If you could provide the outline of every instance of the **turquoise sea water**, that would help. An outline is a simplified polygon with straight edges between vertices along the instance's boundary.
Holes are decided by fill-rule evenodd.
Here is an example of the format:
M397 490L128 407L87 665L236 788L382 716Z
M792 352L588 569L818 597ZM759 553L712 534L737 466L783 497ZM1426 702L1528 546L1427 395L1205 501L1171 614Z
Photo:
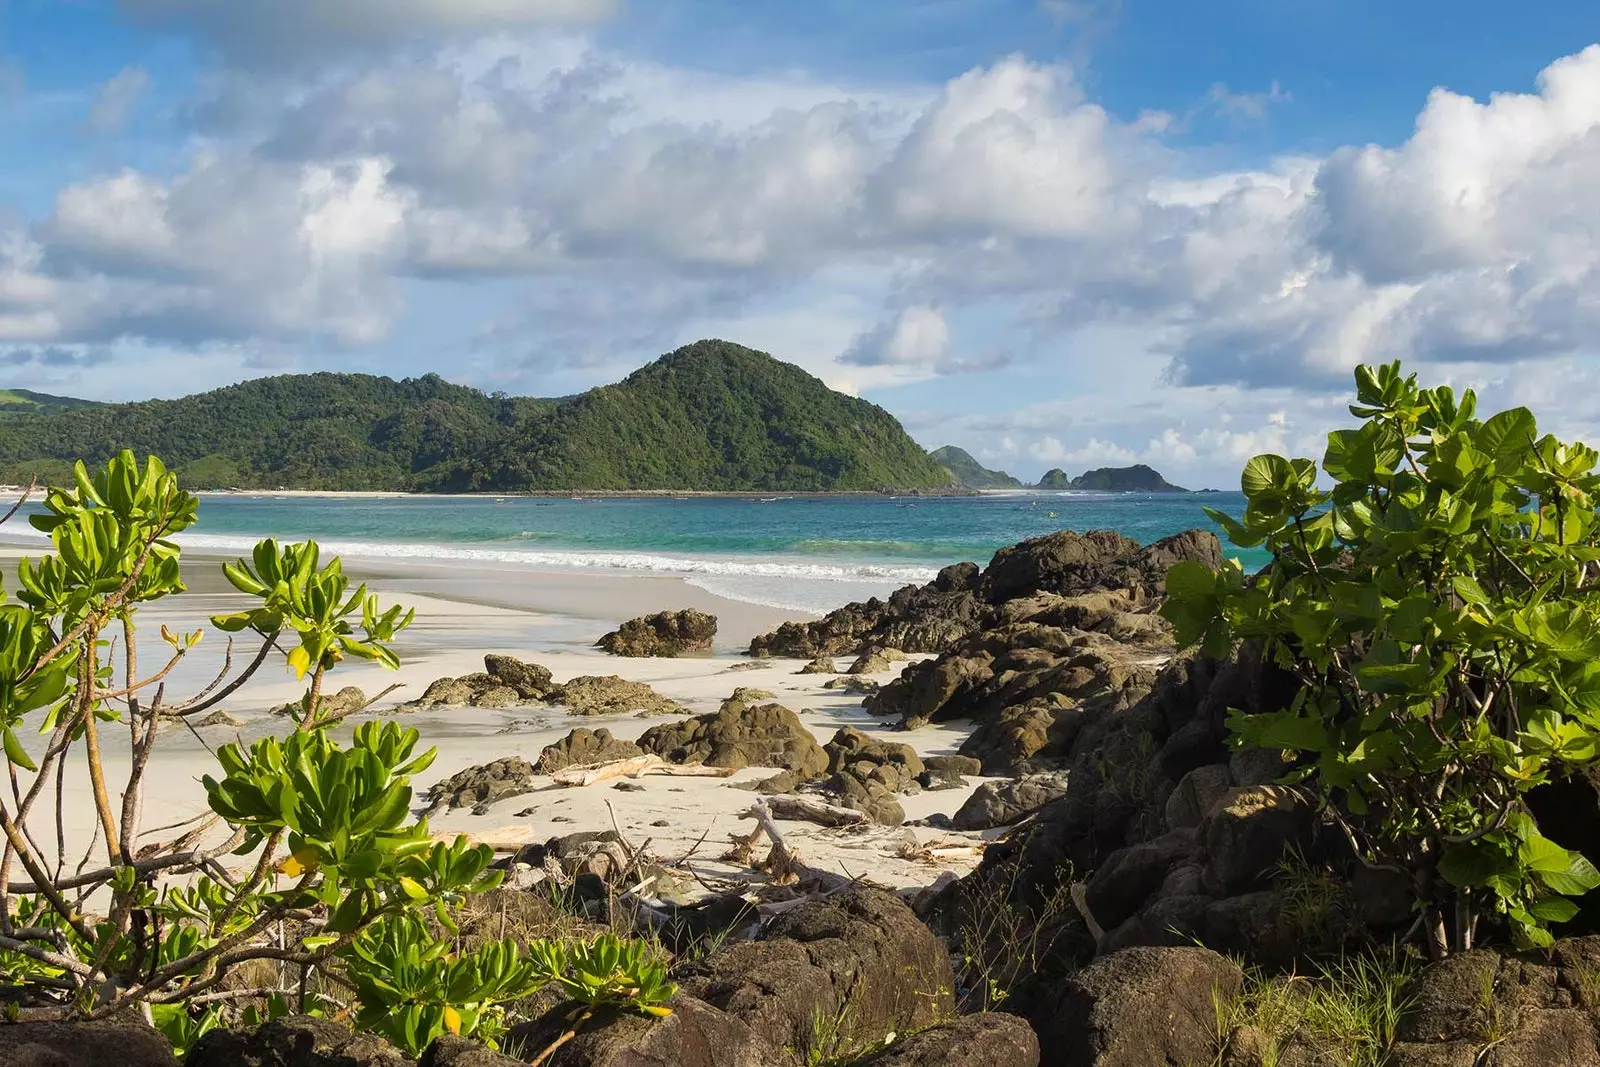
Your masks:
M940 566L964 560L985 563L999 547L1058 529L1114 529L1143 543L1192 527L1212 528L1203 505L1238 515L1245 503L1241 494L1018 493L942 498L779 496L767 498L598 498L566 499L466 497L366 498L205 495L198 525L179 540L200 550L243 551L264 535L288 539L314 538L352 560L425 562L534 571L580 569L676 575L719 595L778 606L819 610L931 578Z

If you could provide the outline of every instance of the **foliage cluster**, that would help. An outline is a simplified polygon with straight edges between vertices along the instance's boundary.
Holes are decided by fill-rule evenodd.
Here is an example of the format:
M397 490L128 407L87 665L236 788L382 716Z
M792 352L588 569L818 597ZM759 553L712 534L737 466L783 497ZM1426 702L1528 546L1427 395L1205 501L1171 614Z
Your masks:
M286 1010L288 993L304 1008L315 977L355 993L337 1007L416 1054L442 1031L493 1034L499 1004L554 982L583 1005L620 1004L655 1013L674 992L663 966L645 947L607 937L588 942L488 943L464 953L430 934L424 915L453 930L452 907L500 884L489 847L438 840L411 813L411 779L430 765L434 751L418 752L419 731L390 722L362 721L343 744L329 729L359 708L331 712L321 699L326 674L350 656L396 667L392 641L413 617L352 586L337 559L322 563L315 543L282 545L268 539L223 572L251 607L211 619L216 628L261 642L248 664L234 675L231 637L223 671L190 701L169 702L164 681L204 635L160 630L170 654L159 671L141 673L135 616L141 606L184 590L174 536L196 521L197 501L159 461L122 452L93 477L78 463L72 488L50 491L31 524L49 534L55 553L19 563L17 603L0 603L0 744L12 789L0 802L0 976L34 1018L100 1018L131 1008L147 1009L181 1049L247 1002L252 1012ZM161 727L198 716L240 688L275 654L308 686L288 734L223 745L216 753L218 771L202 778L210 811L172 841L151 841L141 825L145 789ZM82 860L71 868L60 810L69 765L81 755L95 811L94 835ZM125 732L126 780L115 790L112 730ZM43 748L22 740L30 720L44 736ZM246 858L246 871L231 871L221 862L229 854ZM237 973L271 976L241 985Z
M1485 917L1523 944L1549 944L1549 927L1578 913L1574 900L1600 884L1594 864L1541 833L1534 799L1539 786L1591 768L1600 757L1600 526L1596 514L1596 451L1539 434L1533 413L1520 407L1479 420L1472 391L1457 397L1449 387L1422 388L1396 364L1356 370L1358 427L1332 432L1319 471L1315 461L1266 455L1248 461L1240 481L1249 503L1241 520L1210 512L1236 545L1266 547L1272 559L1264 571L1247 579L1236 560L1220 572L1182 563L1169 574L1164 611L1183 641L1223 656L1237 640L1261 641L1267 657L1299 678L1293 705L1274 714L1232 715L1229 727L1241 744L1289 750L1299 765L1289 778L1317 795L1366 863L1396 866L1412 877L1422 929L1436 953L1468 948Z
M617 383L554 401L488 395L429 376L401 381L363 375L319 374L266 378L182 399L115 405L0 422L0 475L19 482L34 474L53 484L67 477L72 460L105 461L120 447L165 457L193 487L470 491L666 489L784 491L946 487L950 476L911 439L892 416L869 402L834 392L801 369L733 343L703 340L667 355Z

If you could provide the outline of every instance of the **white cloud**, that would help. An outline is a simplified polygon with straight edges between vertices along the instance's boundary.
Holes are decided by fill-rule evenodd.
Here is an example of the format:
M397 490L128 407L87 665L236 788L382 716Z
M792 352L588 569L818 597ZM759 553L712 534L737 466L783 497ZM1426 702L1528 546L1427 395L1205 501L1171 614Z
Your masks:
M976 451L1056 464L1147 460L1202 471L1224 467L1252 448L1302 448L1342 414L1333 400L1356 361L1402 357L1466 379L1545 382L1556 367L1578 368L1600 329L1600 46L1551 64L1533 92L1475 101L1441 88L1427 98L1407 141L1269 160L1249 170L1220 172L1171 144L1151 115L1123 120L1087 98L1069 68L1010 56L936 86L852 86L799 77L735 77L635 60L569 32L533 36L488 32L533 21L600 16L605 5L406 2L380 21L372 4L203 4L195 0L124 0L148 17L178 20L224 45L249 32L270 40L297 11L341 41L382 45L419 32L464 31L436 49L324 66L314 77L232 71L223 82L256 108L214 127L176 174L124 169L59 189L50 217L0 231L0 344L372 345L391 335L408 288L439 278L519 280L518 304L493 321L464 323L461 332L518 367L625 363L705 332L744 340L804 363L837 385L862 390L1012 364L1075 402L964 424ZM1275 87L1255 96L1220 89L1211 104L1246 115L1288 95ZM1115 334L1114 359L1096 344Z
M120 132L131 117L150 84L149 73L142 68L130 66L124 68L102 85L94 100L87 121L88 128L95 133L108 134Z

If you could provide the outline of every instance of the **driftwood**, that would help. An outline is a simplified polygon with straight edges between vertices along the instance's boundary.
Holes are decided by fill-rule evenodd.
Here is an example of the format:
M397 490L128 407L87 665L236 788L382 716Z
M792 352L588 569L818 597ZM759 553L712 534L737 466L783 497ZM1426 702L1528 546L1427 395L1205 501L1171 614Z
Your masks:
M828 827L834 827L858 825L867 822L867 816L862 812L801 795L788 794L768 797L764 802L773 819L789 821L807 821Z
M709 767L701 764L685 765L670 764L657 755L642 755L604 763L577 765L564 768L551 775L552 781L559 786L583 786L615 778L634 777L650 774L701 777L728 777L736 773L736 768Z

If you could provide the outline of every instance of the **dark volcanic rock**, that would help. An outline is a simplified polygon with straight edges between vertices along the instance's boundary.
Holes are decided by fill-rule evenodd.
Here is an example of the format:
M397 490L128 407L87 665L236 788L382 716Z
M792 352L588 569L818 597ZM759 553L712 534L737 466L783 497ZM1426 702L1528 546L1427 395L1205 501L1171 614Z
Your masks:
M1232 997L1240 987L1243 975L1237 966L1218 954L1202 948L1145 948L1126 949L1097 960L1065 982L1051 1011L1032 1020L1040 1038L1043 1067L1156 1067L1214 1062L1216 1041L1216 997Z
M888 1034L918 1031L949 1017L954 1011L954 979L947 950L896 895L882 890L859 887L804 904L775 918L757 940L733 944L711 957L686 967L681 976L685 991L737 1017L784 1049L804 1050L811 1046L818 1023L839 1020L838 1045L847 1050L870 1048Z
M676 657L684 654L710 652L717 629L717 620L715 616L693 609L684 609L679 611L665 611L628 620L619 629L602 636L596 645L612 655L634 657Z
M409 708L426 710L434 708L472 706L495 708L514 707L547 700L557 688L553 683L549 671L544 667L499 654L489 654L484 657L485 671L454 678L439 678L430 684L420 698L404 705Z
M983 830L1008 825L1064 795L1067 790L1067 776L1053 774L1041 774L1004 782L985 782L971 795L952 819L953 829L967 831Z
M124 1017L91 1022L35 1022L0 1025L0 1063L10 1067L124 1067L177 1067L178 1062L167 1039L147 1023L130 1013Z
M1221 547L1215 536L1195 529L1163 539L1146 548L1112 531L1092 531L1082 534L1064 530L1000 549L983 573L978 594L990 604L1042 592L1071 596L1098 590L1126 590L1137 601L1163 593L1166 570L1180 560L1194 560L1216 569L1222 565Z
M430 811L445 807L453 808L485 806L497 800L533 791L535 768L521 757L506 757L489 763L467 768L436 783L429 789Z
M939 651L978 627L983 607L974 595L978 570L973 563L946 566L928 586L904 586L885 601L876 598L846 605L813 622L787 622L774 631L751 640L750 655L810 658L858 653L870 647L895 648L910 653Z
M253 1031L239 1032L215 1029L201 1037L185 1059L185 1067L412 1067L412 1061L376 1035L353 1032L345 1026L330 1020L308 1016L292 1016L267 1022ZM123 1060L113 1059L102 1062L122 1064Z
M525 1061L512 1058L487 1048L477 1042L449 1034L445 1034L434 1041L424 1053L417 1067L526 1067Z
M319 717L344 716L357 712L367 705L367 698L363 690L355 686L346 686L332 694L322 694L319 706ZM272 709L272 714L278 716L302 716L304 709L303 701L293 701L278 706Z
M818 674L836 674L836 664L833 656L823 655L817 655L796 673L801 675Z
M934 1026L897 1042L888 1049L858 1062L858 1067L1037 1067L1040 1062L1039 1042L1031 1027L1019 1016L997 1013L976 1013Z
M494 654L484 656L486 673L500 684L513 689L522 698L530 700L544 700L554 687L550 671L543 666L518 660L509 656Z
M774 1067L787 1061L783 1053L746 1023L691 996L681 994L670 1003L674 1013L663 1019L653 1019L634 1013L608 1011L579 1028L577 1034L545 1061L546 1067ZM572 1015L581 1006L567 1002L536 1020L510 1028L505 1043L522 1049L529 1058L538 1054L569 1029Z
M829 757L793 711L775 703L747 706L732 701L721 711L651 728L638 740L641 749L675 763L700 763L723 767L772 767L794 771L805 780L825 773Z
M548 775L569 766L590 764L630 758L644 754L636 743L616 739L607 728L596 729L576 728L562 739L544 748L534 768L535 773Z
M548 698L551 702L564 705L572 715L601 715L643 712L652 715L679 713L688 710L661 695L644 683L629 681L618 676L580 676L570 680L552 691Z
M902 662L907 658L899 649L870 648L862 652L850 666L846 673L854 675L878 673L892 669L895 663Z

